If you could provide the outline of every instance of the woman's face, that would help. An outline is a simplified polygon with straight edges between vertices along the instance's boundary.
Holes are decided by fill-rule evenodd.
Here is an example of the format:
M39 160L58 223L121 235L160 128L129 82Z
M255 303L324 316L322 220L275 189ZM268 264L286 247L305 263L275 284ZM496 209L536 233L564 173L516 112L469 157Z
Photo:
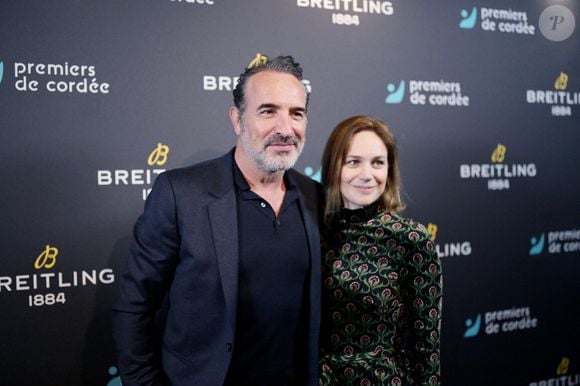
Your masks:
M343 206L348 209L358 209L368 205L376 201L384 192L388 175L388 158L387 149L385 145L378 135L371 131L366 130L357 133L353 136L342 167L341 172L340 190L343 202Z

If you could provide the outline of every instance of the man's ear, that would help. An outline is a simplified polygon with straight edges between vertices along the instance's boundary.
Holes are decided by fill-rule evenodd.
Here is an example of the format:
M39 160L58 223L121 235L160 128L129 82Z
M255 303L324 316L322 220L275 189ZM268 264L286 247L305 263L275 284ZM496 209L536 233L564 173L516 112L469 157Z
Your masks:
M233 126L236 134L240 136L241 130L241 119L238 108L234 106L231 106L229 112L229 116Z

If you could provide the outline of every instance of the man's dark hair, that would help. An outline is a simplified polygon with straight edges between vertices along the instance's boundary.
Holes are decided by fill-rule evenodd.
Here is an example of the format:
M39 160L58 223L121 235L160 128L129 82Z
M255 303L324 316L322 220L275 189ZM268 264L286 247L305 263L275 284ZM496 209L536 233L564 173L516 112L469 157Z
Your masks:
M254 75L260 72L266 71L270 71L290 74L296 77L300 81L302 81L302 68L299 63L295 62L293 56L278 56L277 58L265 60L253 65L248 66L245 70L239 77L239 81L233 91L233 101L235 106L238 110L241 117L245 110L245 89L247 81ZM306 108L308 107L309 95L305 87L306 99Z

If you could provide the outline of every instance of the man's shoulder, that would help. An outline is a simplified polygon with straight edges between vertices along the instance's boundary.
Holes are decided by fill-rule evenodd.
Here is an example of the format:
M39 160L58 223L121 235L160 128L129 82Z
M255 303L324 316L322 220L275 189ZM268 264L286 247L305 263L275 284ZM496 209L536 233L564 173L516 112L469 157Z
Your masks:
M294 182L302 185L311 187L316 188L321 187L320 183L316 181L311 178L306 176L298 171L294 169L289 169L288 172Z
M322 193L322 185L318 182L309 177L306 176L294 169L288 170L289 176L300 192L306 197L311 200L317 201L321 199Z
M155 183L157 189L162 190L170 189L176 197L189 196L192 194L202 194L211 193L216 196L220 196L233 189L233 167L232 152L228 153L220 157L195 164L190 166L168 170L158 176Z
M224 155L213 159L203 161L189 166L167 170L164 174L173 182L177 182L182 181L191 182L192 180L196 180L208 178L214 179L223 173L227 173L231 174L232 166L231 168L232 158L229 152Z
M299 189L303 189L321 191L322 185L318 182L294 169L290 169L288 172L292 182L293 182L297 185Z

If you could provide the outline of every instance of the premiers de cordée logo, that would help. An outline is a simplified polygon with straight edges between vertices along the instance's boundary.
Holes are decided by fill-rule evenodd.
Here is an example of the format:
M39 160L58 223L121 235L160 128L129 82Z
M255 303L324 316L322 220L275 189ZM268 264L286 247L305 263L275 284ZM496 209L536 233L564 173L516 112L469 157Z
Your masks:
M46 91L52 93L77 94L108 94L110 91L110 84L106 82L102 82L97 76L97 68L93 65L70 63L67 61L63 63L44 63L22 62L14 62L13 66L14 86L17 91L24 92L33 92Z
M473 29L477 24L479 18L480 20L480 26L483 31L494 32L508 33L522 35L534 35L536 31L536 27L529 23L529 18L527 12L523 11L508 9L501 9L481 7L481 8L473 7L470 11L463 8L460 12L462 18L458 26L463 29Z
M539 237L531 236L530 243L529 255L532 256L540 255L546 251L551 255L556 254L578 252L580 251L580 229L570 229L566 230L555 230L541 233Z
M462 86L460 82L441 80L409 80L408 82L404 80L400 80L398 84L390 82L387 86L387 95L385 99L385 104L398 104L402 103L407 95L407 86L408 88L408 99L409 103L420 106L425 105L451 107L468 107L470 102L469 96L462 94Z
M554 4L546 7L539 16L537 26L532 23L527 11L500 8L476 7L469 9L461 9L460 13L461 17L459 27L463 29L474 29L479 22L480 27L483 31L495 33L495 32L513 35L531 36L536 35L538 29L547 40L558 42L568 39L574 33L576 25L574 13L568 8L559 4Z
M472 338L483 332L486 335L493 335L503 333L509 333L517 331L533 329L538 327L538 318L532 316L531 307L514 307L507 309L489 311L484 313L482 319L482 314L478 314L475 319L468 318L465 323L466 327L464 334L464 338Z

